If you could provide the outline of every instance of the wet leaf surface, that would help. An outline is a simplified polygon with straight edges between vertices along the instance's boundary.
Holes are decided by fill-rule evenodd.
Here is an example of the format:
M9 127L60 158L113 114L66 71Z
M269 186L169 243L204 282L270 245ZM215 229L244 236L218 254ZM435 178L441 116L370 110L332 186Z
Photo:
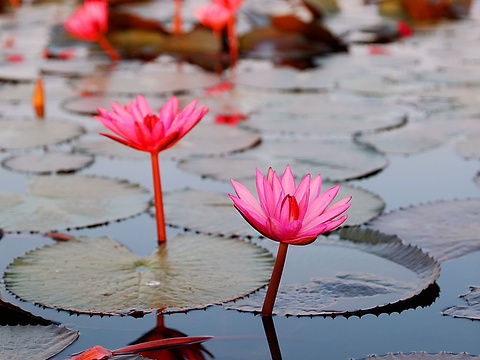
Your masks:
M269 167L276 168L284 168L288 164L298 173L306 174L311 173L321 174L325 180L339 181L367 176L383 169L387 164L387 160L384 155L372 149L354 144L350 139L334 141L308 139L300 141L290 140L263 142L258 146L250 150L235 156L218 157L214 160L205 158L181 161L179 165L181 169L206 177L228 181L232 178L236 180L242 180L256 177L253 169L257 167L266 171ZM335 157L330 156L335 153Z
M468 304L465 306L455 306L445 309L442 313L446 315L452 316L458 318L465 318L473 320L480 320L480 286L471 286L469 292L459 296Z
M5 150L16 150L43 146L56 144L68 141L78 137L83 134L84 130L81 126L69 123L47 119L43 120L36 120L14 119L10 118L5 120L0 120L0 149Z
M45 360L57 354L78 338L78 332L69 330L64 327L59 327L54 325L44 326L38 326L27 325L23 326L0 326L0 342L2 346L0 349L0 358L4 359L19 360Z
M16 259L5 274L5 282L7 289L24 300L50 307L81 313L114 314L128 314L137 316L143 313L156 310L167 313L205 307L234 299L254 291L268 282L273 263L273 259L267 251L247 242L231 239L189 233L176 235L152 254L142 258L132 253L122 245L107 237L89 238L81 238L33 250Z
M191 189L180 191L164 193L165 216L167 224L178 227L210 234L219 234L226 236L252 237L259 235L242 217L234 208L231 199L224 194L208 191ZM363 189L343 184L336 198L337 200L352 195L352 205L348 211L349 218L344 224L348 226L359 225L364 223L380 214L385 206L380 197ZM256 187L253 183L244 183L252 193L256 193ZM336 184L325 182L322 187L322 192ZM233 187L230 192L234 194ZM211 219L217 219L213 223Z
M5 231L45 231L92 226L133 216L144 211L148 208L149 193L144 189L126 181L87 176L65 175L34 177L28 185L28 191L26 195L15 193L0 193L0 222ZM25 222L26 217L29 221Z
M302 252L308 251L317 267L310 281L300 283L288 278L288 263L284 272L285 277L280 286L274 309L274 314L281 315L307 316L322 315L334 316L339 315L362 315L368 313L379 313L405 310L401 306L402 302L418 295L431 286L440 274L439 264L416 247L403 244L398 238L359 228L347 228L340 231L341 239L334 237L321 237L306 250L301 247L289 247L289 263L295 263L303 268L314 264L299 263L296 257ZM259 313L266 293L262 290L243 299L237 300L235 304L225 304L226 308ZM409 304L413 307L426 305L418 303ZM400 305L396 310L394 305ZM319 262L324 266L318 267Z
M94 160L93 156L79 154L55 152L47 152L49 153L35 154L26 154L13 156L6 159L2 162L2 166L14 171L41 174L68 173L72 173L77 171L92 164Z
M463 157L467 159L480 159L480 134L470 134L465 138L458 141L455 146L456 151Z
M466 199L464 200L442 201L418 205L403 209L396 210L380 216L369 223L368 227L390 234L398 235L404 242L413 244L420 247L439 261L448 261L463 256L480 249L480 239L477 220L480 213L480 199Z

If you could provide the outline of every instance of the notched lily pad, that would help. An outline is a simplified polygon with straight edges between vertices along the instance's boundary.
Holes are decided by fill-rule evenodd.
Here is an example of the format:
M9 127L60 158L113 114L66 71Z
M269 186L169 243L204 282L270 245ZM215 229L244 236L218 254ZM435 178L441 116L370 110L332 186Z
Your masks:
M375 147L381 151L394 153L411 154L431 149L442 145L455 137L474 132L479 132L480 128L477 120L467 119L442 119L434 118L419 122L410 122L404 127L397 129L369 134L358 135L357 140ZM457 150L464 156L474 156L475 152L480 153L477 138L471 141L465 140L461 145L457 145Z
M164 202L166 223L173 226L210 234L219 234L225 236L253 237L259 235L238 213L234 208L231 199L225 194L209 191L190 189L186 190L164 193ZM344 224L350 226L362 224L377 216L383 211L385 204L381 198L374 194L360 188L354 187L344 183L335 199L339 199L352 195L352 205L348 211L349 217ZM253 181L245 184L252 193L256 193ZM337 184L324 182L322 186L323 191ZM216 219L213 223L210 219Z
M178 71L175 72L157 71L148 72L114 73L107 77L104 75L91 75L80 79L73 84L77 89L84 92L93 93L128 94L130 95L143 94L145 95L177 92L196 89L201 89L215 85L220 82L220 78L216 75L210 73L198 72L190 73Z
M157 311L167 313L199 308L228 301L245 295L265 285L268 281L273 264L272 256L265 250L253 244L237 240L189 233L176 235L150 255L141 258L132 253L122 245L107 237L91 238L81 238L33 250L14 260L5 274L5 282L7 289L26 301L31 301L44 306L82 313L90 313L123 315L128 314L137 316L146 312Z
M473 320L480 320L480 286L471 286L469 292L460 296L462 298L467 302L467 306L455 306L445 309L442 313L446 315L452 316L458 318L465 318Z
M15 193L0 193L0 223L5 231L41 231L41 232L98 225L111 221L127 218L143 212L148 208L149 194L147 190L126 181L87 176L71 175L54 175L33 178L28 185L28 191L26 195Z
M333 235L326 237L322 236L306 250L301 247L289 247L289 262L301 267L303 272L311 276L307 282L298 282L298 278L288 279L288 263L285 270L283 282L280 286L273 313L280 315L309 316L321 315L328 316L342 315L346 316L355 315L359 316L369 313L378 314L384 312L402 311L406 302L409 307L426 306L433 302L438 293L434 291L434 296L426 305L419 296L434 284L440 273L440 266L435 260L424 253L417 247L406 245L396 237L361 228L344 228L339 231L340 237ZM245 299L237 300L234 305L226 304L229 309L252 312L260 312L265 294L263 290ZM418 297L418 303L412 300Z
M77 331L73 331L66 328L53 325L46 326L21 325L17 326L0 326L0 342L2 346L0 349L0 358L14 360L46 360L60 352L78 338L79 335Z
M479 356L470 355L466 353L454 354L450 353L442 352L435 354L431 354L424 352L413 352L409 354L398 353L396 354L391 353L381 356L371 355L366 358L361 360L415 360L475 360L480 359Z
M456 143L455 146L456 151L463 157L467 159L471 159L472 158L476 159L480 159L480 134L471 134Z
M202 156L208 156L219 155L243 151L256 145L261 142L261 136L253 131L220 124L202 122L197 125L183 138L173 147L166 150L160 153L160 158L173 158L178 159ZM86 139L79 141L75 147L76 151L99 155L113 157L140 158L145 157L145 152L137 151L99 135L94 138Z
M44 146L56 144L68 141L78 137L84 133L84 128L75 124L51 120L36 120L14 119L0 120L0 150L16 150Z
M384 214L367 224L371 228L389 234L394 234L400 237L404 242L413 244L420 247L441 262L457 258L480 249L480 236L478 230L478 219L480 215L480 199L467 199L461 200L444 201L418 205Z
M89 155L69 153L55 152L49 152L41 154L25 154L13 156L5 159L2 163L3 166L8 169L20 172L42 174L67 173L73 173L93 163L94 157Z
M300 141L293 140L271 141L265 141L258 146L238 155L213 158L203 158L181 161L179 165L181 169L203 176L228 181L232 178L236 180L243 180L255 177L255 168L264 169L271 167L275 169L284 168L289 163L296 173L304 174L311 173L322 174L322 178L334 181L340 181L368 176L381 170L387 165L388 161L384 155L370 148L353 143L350 139L330 141L311 139L304 139Z

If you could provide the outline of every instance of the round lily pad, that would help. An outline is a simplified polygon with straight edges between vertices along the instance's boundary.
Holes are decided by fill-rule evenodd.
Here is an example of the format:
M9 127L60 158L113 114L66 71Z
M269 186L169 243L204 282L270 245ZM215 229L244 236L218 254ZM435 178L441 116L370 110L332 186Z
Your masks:
M190 233L175 235L153 253L143 258L137 256L120 244L108 237L88 238L81 238L33 250L14 260L5 274L5 283L8 289L22 299L49 307L82 313L123 314L137 315L148 312L155 311L166 313L205 307L234 299L253 292L267 283L273 266L273 257L265 250L247 242L231 239Z
M208 191L191 189L182 191L168 192L164 194L165 219L167 224L178 227L209 234L219 234L225 236L254 237L259 235L243 218L234 208L231 199L225 194ZM351 206L348 211L349 216L344 225L349 226L362 224L379 215L385 207L385 203L376 195L360 188L351 186L343 183L336 198L337 200L352 195ZM323 191L337 184L324 182L322 186ZM245 184L254 194L255 185L251 182ZM210 219L215 219L214 223Z
M202 176L229 181L231 177L236 180L243 180L255 177L255 168L264 169L271 167L275 169L284 168L288 163L294 169L294 173L301 174L313 173L322 175L324 179L339 181L367 176L381 170L387 165L388 161L384 155L369 147L362 146L354 143L349 139L332 141L305 139L300 141L292 140L273 141L263 142L258 146L240 154L215 158L203 158L181 161L179 165L182 169Z
M480 320L480 286L471 286L469 292L460 296L462 298L467 302L467 306L455 306L445 309L442 313L445 315L449 315L458 318L465 318L473 320Z
M4 81L19 82L34 82L38 76L40 72L39 66L32 63L24 62L16 64L11 64L0 66L0 80Z
M43 326L23 325L25 326L0 326L0 343L3 345L0 348L0 358L14 360L45 360L50 358L60 352L78 338L79 333L68 329L64 327L60 327L55 325Z
M56 152L49 152L41 154L26 154L16 155L5 159L2 163L3 166L11 170L20 172L41 174L64 173L70 173L75 172L93 163L94 157L90 155Z
M5 120L0 120L0 150L14 150L37 147L56 144L68 141L78 137L84 133L84 128L78 125L65 122L50 120L37 120L11 119Z
M435 354L431 354L424 352L413 352L409 354L398 353L396 354L390 353L383 356L374 355L370 355L362 360L412 360L475 360L480 359L479 356L470 355L466 353L455 354L443 352Z
M220 78L215 74L199 72L189 73L179 71L175 72L153 72L148 72L114 73L107 77L104 75L93 75L82 78L75 82L74 85L78 90L91 93L101 93L124 94L134 95L139 94L159 94L206 88L215 85L220 82Z
M397 210L382 215L369 223L368 227L390 234L394 234L400 237L403 241L419 246L441 262L457 258L480 249L480 236L478 232L478 218L480 214L480 199L466 199L460 200L434 202Z
M480 126L477 120L467 119L443 119L433 118L419 122L410 122L405 126L401 128L388 131L359 135L356 139L361 142L373 146L381 151L394 153L411 154L427 150L442 145L455 137L468 133L480 131ZM465 155L470 154L479 144L470 144L466 141L456 148Z
M160 157L167 158L186 158L200 156L208 156L219 155L243 151L256 145L261 141L260 135L250 130L242 129L226 125L204 122L200 122L183 138L173 147L166 150L160 153ZM133 149L99 135L91 138L82 140L74 147L78 151L98 155L114 157L141 158L145 156L144 152Z
M28 185L28 191L26 195L15 193L0 193L0 223L5 231L38 231L42 232L98 225L111 221L127 218L145 211L148 207L150 197L147 190L126 181L97 177L74 175L53 175L36 177L31 180Z
M288 257L273 312L278 315L311 316L362 315L368 313L392 312L402 308L402 303L419 295L433 284L440 274L440 266L435 260L424 253L417 247L406 245L396 237L361 228L342 228L338 235L322 236L308 248L289 246ZM237 300L235 304L224 304L230 309L259 313L265 296L265 291L261 290L248 298ZM302 273L309 278L300 280L297 275L289 275L289 264L296 267L296 274L300 268ZM412 303L411 307L423 305Z
M381 110L377 108L380 112L371 112L375 115L363 116L359 114L352 116L348 114L336 114L332 116L328 111L324 113L319 109L318 113L304 113L300 112L290 113L260 113L251 115L247 121L240 124L241 127L250 128L264 132L279 133L299 133L319 135L323 136L328 135L337 135L352 134L360 132L365 132L401 126L406 123L406 118L405 114L389 112ZM349 103L348 107L352 106ZM350 111L345 112L350 114Z

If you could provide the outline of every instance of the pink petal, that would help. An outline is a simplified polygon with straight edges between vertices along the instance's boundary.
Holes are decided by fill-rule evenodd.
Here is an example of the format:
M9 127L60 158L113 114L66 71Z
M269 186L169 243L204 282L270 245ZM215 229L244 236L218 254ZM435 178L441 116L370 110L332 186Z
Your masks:
M338 192L340 185L331 188L323 193L317 198L309 205L308 213L306 215L304 219L304 224L307 223L307 224L313 219L321 214L330 204L334 199Z
M138 94L136 98L137 102L137 105L143 118L148 115L153 114L151 107L148 102L142 95Z
M310 183L310 194L309 203L310 203L319 196L321 190L322 184L322 182L321 175L319 174L312 179Z
M264 214L263 210L256 199L244 185L232 179L231 178L231 182L238 197L248 204L248 209L249 207L250 211L254 211L259 214Z
M177 97L173 96L163 105L159 112L159 117L161 122L162 121L167 132L170 127L172 123L177 116L178 115L179 103ZM175 127L178 129L180 126Z
M290 165L287 165L285 170L281 178L281 179L283 190L286 194L291 194L291 195L295 194L296 188L295 180L292 172L290 168Z
M332 230L337 227L341 225L348 217L348 214L345 214L339 218L325 223L326 227L327 226L325 230L323 231L326 232Z

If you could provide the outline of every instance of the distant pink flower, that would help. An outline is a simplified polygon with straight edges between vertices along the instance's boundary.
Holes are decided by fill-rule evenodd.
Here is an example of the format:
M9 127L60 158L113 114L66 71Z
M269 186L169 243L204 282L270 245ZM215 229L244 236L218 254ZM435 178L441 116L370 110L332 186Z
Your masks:
M195 9L194 13L197 18L204 26L212 28L215 32L219 33L227 24L229 20L232 15L231 11L225 7L221 5L213 3L214 4L208 4L201 7Z
M65 28L80 39L90 41L98 41L99 38L107 32L108 24L108 16L107 1L99 0L85 0L84 5L79 7L73 15L65 20Z
M266 178L257 168L256 183L259 201L241 184L231 179L237 196L229 195L240 213L256 230L266 237L282 243L298 245L305 245L314 241L319 234L332 230L342 224L347 218L347 214L339 216L350 207L350 196L330 205L339 191L340 184L321 194L321 175L310 180L310 174L306 175L297 187L294 176L288 164L281 178L270 168Z
M113 102L111 104L113 112L102 108L97 108L100 115L94 117L119 136L103 133L101 134L130 147L155 154L172 146L197 124L206 113L209 110L203 105L197 108L198 99L193 101L182 110L179 110L179 103L176 97L170 98L158 112L158 115L154 113L146 99L141 95L137 95L136 102L132 101L124 106Z
M212 0L213 3L220 5L224 7L233 12L236 12L240 7L243 0Z

